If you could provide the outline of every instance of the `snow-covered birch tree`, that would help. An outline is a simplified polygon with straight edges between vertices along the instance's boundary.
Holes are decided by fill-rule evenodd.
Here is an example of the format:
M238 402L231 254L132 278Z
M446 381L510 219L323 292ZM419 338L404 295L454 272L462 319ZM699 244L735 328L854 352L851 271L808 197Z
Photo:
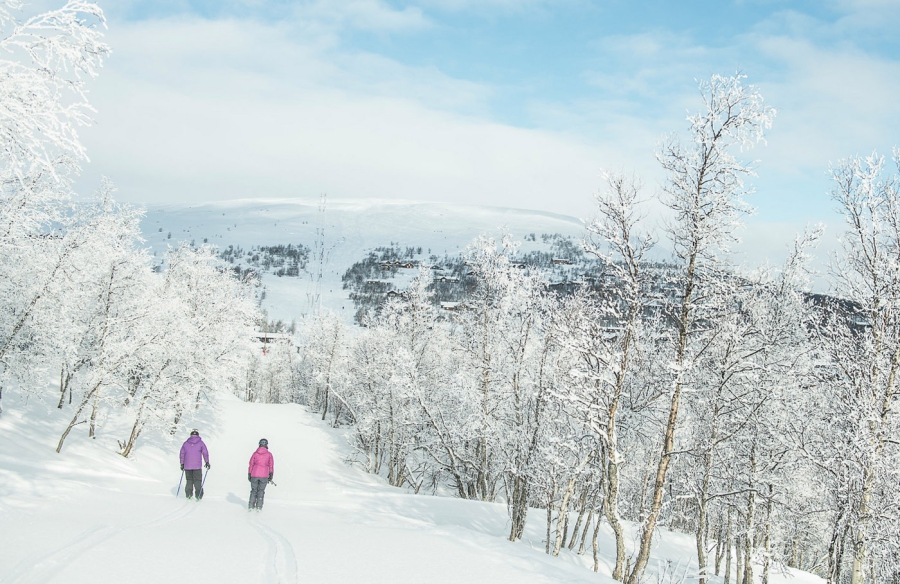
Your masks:
M825 405L828 418L822 436L808 436L807 448L813 450L826 477L835 504L828 581L838 582L845 554L849 555L851 584L885 580L896 575L897 540L890 535L900 531L900 502L896 485L900 479L900 417L897 413L897 386L900 367L900 181L897 175L885 174L884 158L874 154L868 157L845 160L832 169L834 184L832 195L846 219L847 230L842 239L843 252L834 259L831 271L838 299L830 303L819 338L829 362L821 383L828 393ZM894 162L900 167L900 151L894 150Z
M68 1L62 8L46 12L22 21L15 16L23 5L15 0L0 3L0 114L0 296L5 308L0 316L0 387L6 378L23 374L24 370L10 367L11 352L24 345L23 336L31 336L34 349L34 335L44 336L36 325L40 311L47 310L51 289L71 267L70 258L83 241L84 229L75 234L65 231L75 218L63 204L70 199L72 181L86 155L77 135L77 127L88 123L91 109L86 97L85 80L96 76L109 49L103 42L99 27L106 26L103 12L94 4L77 0Z
M747 191L742 179L753 173L752 166L737 159L734 149L749 147L763 139L764 130L771 126L775 111L764 104L761 96L755 87L742 84L742 76L722 77L717 75L699 85L705 108L701 113L689 117L691 141L684 143L672 138L664 143L656 156L666 173L663 202L675 214L667 230L673 249L676 262L681 272L674 286L669 316L674 326L670 350L671 368L668 414L662 430L662 447L658 456L649 511L642 524L639 548L627 580L628 584L638 584L647 566L653 537L664 500L667 474L673 455L682 393L698 357L697 338L704 328L699 323L708 318L706 296L699 290L721 267L720 256L727 248L740 215L748 210L743 198Z
M654 243L649 234L638 232L640 186L636 179L606 173L606 188L596 195L597 217L587 225L586 250L601 262L611 284L604 299L577 294L567 302L568 308L559 313L569 317L559 322L561 343L578 355L578 363L572 370L579 382L567 384L568 398L578 403L603 457L603 514L615 534L616 556L613 578L621 581L625 575L626 547L619 507L620 471L623 456L620 443L621 423L625 409L624 403L635 391L635 369L641 365L642 352L646 350L648 328L652 330L655 320L649 305L650 282L646 272L646 254Z

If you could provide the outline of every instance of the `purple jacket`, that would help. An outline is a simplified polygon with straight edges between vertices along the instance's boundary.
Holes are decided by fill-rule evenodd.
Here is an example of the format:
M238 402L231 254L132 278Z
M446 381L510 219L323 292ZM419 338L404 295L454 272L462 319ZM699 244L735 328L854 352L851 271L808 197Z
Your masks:
M274 472L274 460L272 455L267 448L261 446L252 454L249 464L248 473L253 477L264 478L272 476Z
M184 443L180 452L180 462L184 467L185 470L195 470L201 468L203 461L209 464L209 454L206 446L198 435L194 435L189 437Z

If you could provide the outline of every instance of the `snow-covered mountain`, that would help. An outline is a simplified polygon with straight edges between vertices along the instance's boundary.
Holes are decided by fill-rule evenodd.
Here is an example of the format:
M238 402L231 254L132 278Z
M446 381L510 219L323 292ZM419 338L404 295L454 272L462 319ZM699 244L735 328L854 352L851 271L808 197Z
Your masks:
M319 292L322 306L352 320L353 308L340 278L350 266L376 247L389 246L422 248L416 259L426 262L431 255L458 254L478 235L486 233L498 237L506 231L522 242L522 252L545 248L540 234L556 234L577 239L583 235L583 221L571 216L518 209L401 201L369 200L330 200L326 202L300 199L255 199L204 204L149 206L141 229L148 246L160 259L167 247L182 241L212 244L223 250L232 245L249 251L253 246L304 245L314 257L320 251L324 252L325 262L311 258L304 272L295 278L261 274L266 293L263 305L271 319L298 320L309 311L309 298Z

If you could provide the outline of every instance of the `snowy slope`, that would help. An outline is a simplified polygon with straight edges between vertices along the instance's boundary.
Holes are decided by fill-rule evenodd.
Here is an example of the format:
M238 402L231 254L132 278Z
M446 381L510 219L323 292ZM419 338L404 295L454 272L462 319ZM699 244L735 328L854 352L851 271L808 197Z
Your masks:
M341 433L328 427L299 406L248 404L223 396L212 419L196 422L211 452L211 465L204 501L197 503L174 497L179 476L177 452L184 435L168 441L149 438L128 461L114 453L114 439L105 435L93 442L82 431L72 435L61 455L53 452L66 415L37 403L25 404L14 394L6 399L0 427L0 578L2 583L155 583L181 581L197 583L314 583L479 582L501 583L552 582L613 582L608 577L589 571L590 558L563 551L563 556L555 559L543 554L541 512L535 511L523 542L510 544L505 538L508 528L505 506L408 493L388 487L379 479L344 464L348 447ZM267 437L274 457L276 486L268 486L265 509L259 514L247 512L247 462L260 437ZM684 567L694 554L690 536L662 533L650 567L660 566L667 560ZM775 576L773 584L813 584L822 580L796 571L792 577ZM613 549L609 532L603 531L603 571L608 575Z
M6 411L0 421L0 525L0 581L5 583L202 582L392 582L409 578L440 582L480 581L513 582L597 581L588 571L549 559L525 546L507 543L495 532L503 530L503 509L445 499L418 497L386 486L341 462L342 438L296 406L247 404L230 399L221 403L216 430L201 432L211 451L211 468L203 502L195 503L173 496L178 477L177 443L142 448L131 462L83 440L74 442L60 455L54 454L55 424L26 422L19 411ZM260 437L268 437L276 464L277 487L269 486L262 514L247 513L247 461Z
M397 245L423 247L423 260L430 254L441 256L460 252L478 235L488 233L496 237L506 230L523 243L523 252L539 245L522 241L526 234L555 233L580 238L583 232L583 221L570 216L516 209L402 201L366 200L328 200L323 212L319 201L296 199L265 200L255 199L190 205L149 206L141 228L148 247L160 257L167 247L181 241L213 244L223 249L232 244L247 249L255 245L303 244L312 249L317 239L323 242L328 256L320 289L323 307L352 319L352 305L342 287L341 277L348 267L365 256L366 251L379 246ZM308 309L307 294L315 293L315 286L310 278L280 278L269 275L262 278L267 292L263 305L271 317L285 320L300 319Z

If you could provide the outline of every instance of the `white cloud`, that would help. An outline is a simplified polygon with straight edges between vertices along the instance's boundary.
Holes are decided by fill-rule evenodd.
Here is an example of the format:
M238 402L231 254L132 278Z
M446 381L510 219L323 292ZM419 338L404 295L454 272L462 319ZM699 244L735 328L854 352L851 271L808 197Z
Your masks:
M92 160L86 176L92 182L100 172L108 175L118 184L121 197L136 201L210 200L260 196L314 196L324 191L333 196L438 200L531 208L579 214L589 211L591 194L598 184L598 165L612 153L565 134L499 125L477 114L490 90L470 82L454 80L433 69L408 68L378 56L336 51L327 32L310 36L309 42L294 41L295 25L193 19L121 24L109 39L116 52L91 93L98 112L96 126L83 132Z
M560 2L560 0L419 0L419 4L428 7L451 11L472 11L483 12L487 10L499 10L511 12L521 12Z
M122 197L137 202L319 195L437 200L532 208L584 216L591 212L591 195L599 185L599 168L635 170L644 178L648 195L656 191L661 176L652 151L662 133L682 131L686 114L700 107L694 80L743 69L779 113L767 146L750 153L761 160L758 196L751 201L762 209L747 250L756 255L777 253L807 221L820 221L827 206L825 170L829 160L891 146L886 139L900 135L898 64L844 45L824 45L817 39L835 33L828 24L785 11L725 46L711 47L666 30L601 38L593 46L597 59L583 77L596 89L596 96L551 100L539 95L523 105L533 126L530 130L494 122L495 87L452 77L433 67L411 67L381 55L345 48L347 29L418 34L438 25L427 18L430 10L479 9L465 0L430 0L398 11L379 0L336 3L318 1L293 6L290 19L271 21L182 17L132 23L112 22L109 40L115 51L93 92L98 124L83 133L92 158L87 183L106 173L118 183ZM490 0L485 10L514 10L503 0Z
M304 20L266 24L252 21L171 18L130 24L115 24L108 39L114 50L107 72L177 90L193 96L215 99L225 90L250 95L286 96L301 89L326 88L371 96L400 96L425 103L435 108L469 112L482 111L491 92L489 87L445 75L433 67L409 67L376 54L341 50L339 39L333 30L314 21ZM231 82L234 74L241 78L242 83Z
M335 2L327 0L317 0L310 3L299 4L296 9L296 15L305 18L310 18L345 27L380 32L391 32L420 30L430 28L432 24L419 7L408 6L400 10L394 9L381 0L352 0L345 2Z
M888 150L900 132L900 63L880 59L853 49L824 49L807 41L780 37L762 38L758 44L764 53L782 63L785 69L781 79L766 82L767 90L779 110L778 124L771 134L779 165L783 171L818 168L824 170L829 162L851 155L865 153L875 149Z

